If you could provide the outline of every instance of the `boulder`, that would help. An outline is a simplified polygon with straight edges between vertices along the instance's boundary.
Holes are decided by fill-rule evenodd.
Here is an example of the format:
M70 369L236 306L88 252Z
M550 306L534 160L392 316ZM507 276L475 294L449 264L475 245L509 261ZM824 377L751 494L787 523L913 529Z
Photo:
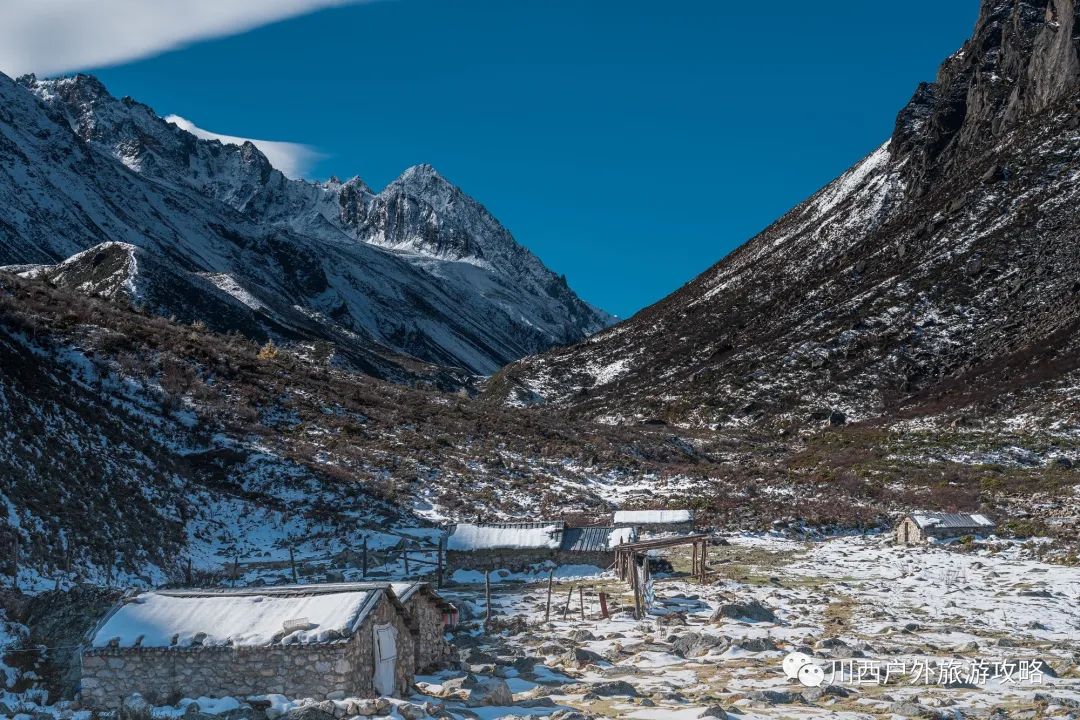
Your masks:
M684 658L694 658L701 657L709 653L714 647L726 645L725 637L694 632L690 632L675 638L672 643L674 654Z
M751 600L744 603L729 603L721 605L712 615L711 621L716 622L728 619L740 620L753 623L762 622L776 623L777 619L773 611L756 600Z
M467 707L494 706L509 706L514 704L513 695L508 685L504 680L497 678L490 678L477 683L472 689L466 701Z
M413 703L402 703L396 706L397 712L406 720L423 720L428 714L424 707Z
M749 638L739 642L738 646L747 651L752 652L761 652L777 650L778 648L774 641L769 638Z
M621 680L615 680L591 685L589 688L590 693L601 697L614 696L625 696L634 697L638 695L636 688L628 682Z
M288 711L281 716L282 720L334 720L335 716L333 703L331 701L330 708L323 707L323 703L302 706Z
M574 667L582 667L595 662L602 660L602 656L596 652L581 648L571 648L562 656L561 661L566 665Z
M903 717L914 718L937 718L941 717L940 712L922 705L917 702L910 700L897 702L890 706L890 712Z
M802 697L788 691L767 690L751 692L748 697L753 701L765 703L770 705L781 704L791 704Z
M801 696L807 702L815 702L826 696L842 697L846 697L850 696L850 692L842 687L834 685L825 685L827 686L809 687L802 691Z
M702 711L702 713L697 717L702 718L712 718L720 720L726 720L730 717L723 707L719 706L712 706Z

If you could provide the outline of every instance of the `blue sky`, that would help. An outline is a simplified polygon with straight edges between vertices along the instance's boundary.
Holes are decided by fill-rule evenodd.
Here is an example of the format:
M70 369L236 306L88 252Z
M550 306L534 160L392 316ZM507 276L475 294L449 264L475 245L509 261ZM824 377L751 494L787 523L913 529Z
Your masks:
M560 0L396 0L334 7L119 65L82 68L100 76L114 94L134 96L164 114L174 113L216 133L310 144L323 153L306 174L315 178L361 176L377 190L412 164L428 162L488 207L518 239L568 280L585 299L624 317L676 290L887 139L896 114L921 80L931 80L941 60L960 46L977 20L978 0L910 0L898 5L861 0L744 2Z

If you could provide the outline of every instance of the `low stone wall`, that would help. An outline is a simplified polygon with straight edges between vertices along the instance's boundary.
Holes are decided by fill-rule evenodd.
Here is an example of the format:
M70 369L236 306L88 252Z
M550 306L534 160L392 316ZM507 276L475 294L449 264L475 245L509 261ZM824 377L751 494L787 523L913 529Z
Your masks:
M490 550L470 552L460 551L447 551L447 566L451 574L457 570L475 570L479 571L505 569L515 572L519 572L529 569L532 565L555 559L556 551L545 549L543 550Z
M373 695L374 652L373 625L393 622L398 631L397 693L407 692L415 672L415 644L403 616L390 601L384 598L352 637L331 643L237 647L143 648L92 648L83 653L81 689L84 703L90 707L106 709L118 707L124 698L137 691L153 703L173 702L182 697L200 697L244 696L275 693L294 698L329 699L348 696L363 697Z
M613 565L615 561L615 551L584 551L580 552L574 551L561 551L556 554L555 561L560 565L594 565L604 570Z

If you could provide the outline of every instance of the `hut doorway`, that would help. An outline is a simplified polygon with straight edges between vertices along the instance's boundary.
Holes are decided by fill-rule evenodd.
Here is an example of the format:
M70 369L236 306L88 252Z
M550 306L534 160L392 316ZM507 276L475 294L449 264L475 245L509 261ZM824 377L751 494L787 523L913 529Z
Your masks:
M395 691L397 655L396 630L392 625L374 625L375 655L374 688L381 696L393 696Z

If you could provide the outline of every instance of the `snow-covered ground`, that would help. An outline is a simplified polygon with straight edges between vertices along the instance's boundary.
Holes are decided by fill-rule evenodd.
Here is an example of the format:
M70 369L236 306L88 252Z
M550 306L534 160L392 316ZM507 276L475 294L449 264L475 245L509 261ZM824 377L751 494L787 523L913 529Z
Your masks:
M655 603L644 620L634 620L628 586L598 569L558 573L549 611L545 574L507 578L526 582L497 584L492 591L492 632L483 632L484 599L476 586L461 585L442 591L461 609L463 624L455 639L463 660L460 667L417 678L415 695L383 704L378 713L392 717L502 718L543 717L555 720L595 717L676 720L705 717L760 718L940 718L1075 717L1080 705L1080 611L1080 568L1050 565L1035 559L1033 545L992 539L969 545L894 546L886 535L850 535L811 542L764 534L739 534L710 549L710 579L705 585L687 580L688 556L670 555L676 573L655 576ZM270 720L321 710L340 719L373 711L374 706L354 699L328 702L271 696L236 700L199 698L152 710L155 718L187 717L194 702L201 713L233 718L249 702ZM822 686L810 687L786 676L783 661L791 652L803 652L824 672ZM600 617L600 591L605 593L610 618Z

